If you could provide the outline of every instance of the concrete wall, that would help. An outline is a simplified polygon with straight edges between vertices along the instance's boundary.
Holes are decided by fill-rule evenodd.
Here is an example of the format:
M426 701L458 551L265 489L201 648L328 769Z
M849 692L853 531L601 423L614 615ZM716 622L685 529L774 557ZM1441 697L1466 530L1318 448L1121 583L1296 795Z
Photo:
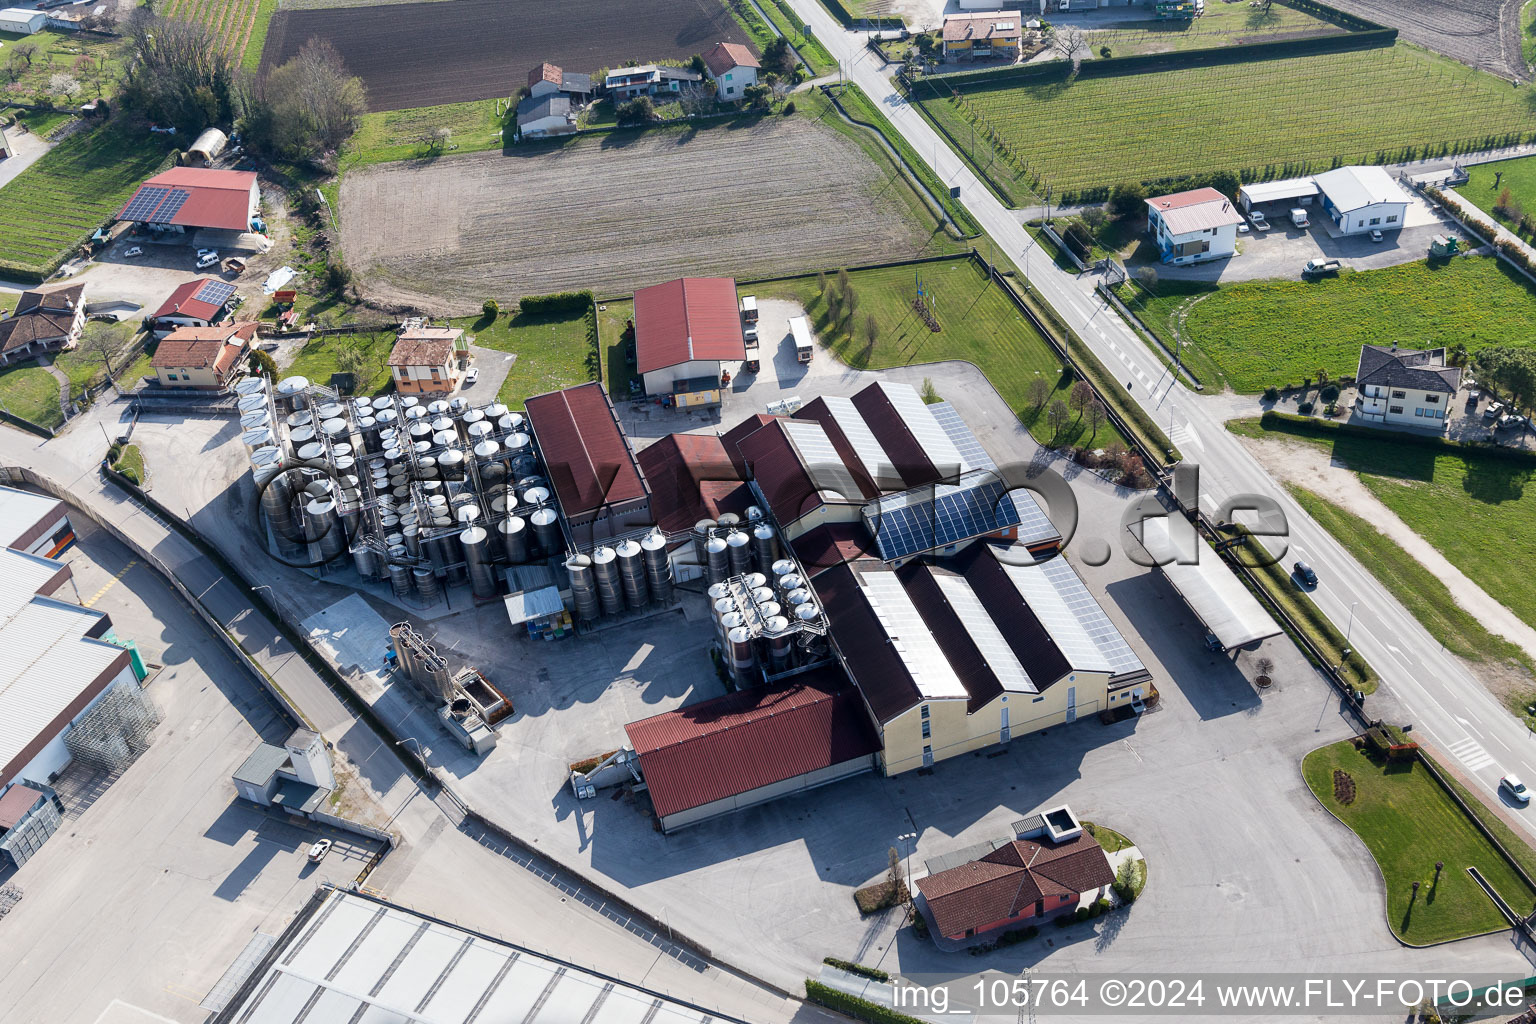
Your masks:
M409 367L395 366L390 368L396 390L409 394L440 392L445 393L453 390L457 382L457 377L453 368L454 362L451 355L442 365L434 367ZM434 371L439 375L435 381L432 375Z
M663 833L670 833L680 828L741 809L840 780L873 769L876 758L872 755L834 765L670 815L661 819Z
M748 67L737 67L726 72L715 80L717 91L717 98L722 101L733 102L742 99L746 88L757 82L757 69Z
M1009 740L1066 722L1069 692L1073 691L1076 718L1097 714L1108 706L1108 677L1105 673L1076 672L1050 686L1040 694L1004 693L973 713L967 713L967 699L961 698L928 701L930 736L923 738L921 704L883 724L883 769L889 776L924 766L924 747L930 748L933 763L1000 743L1004 709L1008 710Z
M1356 234L1376 230L1388 231L1400 229L1403 225L1407 207L1407 203L1382 203L1341 214L1325 196L1325 207L1343 234Z
M212 368L156 368L156 375L161 386L197 389L217 389L220 385L220 380Z

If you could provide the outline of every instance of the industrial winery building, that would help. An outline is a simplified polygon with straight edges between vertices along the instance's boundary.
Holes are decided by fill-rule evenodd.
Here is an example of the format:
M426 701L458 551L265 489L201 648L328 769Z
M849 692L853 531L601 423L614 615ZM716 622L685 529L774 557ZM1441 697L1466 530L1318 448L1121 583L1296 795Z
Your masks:
M0 546L53 559L75 542L75 534L64 502L51 496L0 486Z

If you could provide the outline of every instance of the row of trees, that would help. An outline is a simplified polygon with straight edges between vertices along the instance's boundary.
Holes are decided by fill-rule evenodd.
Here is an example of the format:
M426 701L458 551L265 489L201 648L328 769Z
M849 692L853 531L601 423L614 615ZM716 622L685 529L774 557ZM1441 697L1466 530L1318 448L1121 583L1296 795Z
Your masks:
M249 147L272 157L326 163L357 126L366 108L366 92L361 80L348 74L338 51L326 40L312 39L291 59L261 79L242 70L222 41L201 24L159 17L142 7L122 23L126 53L120 102L158 123L173 126L181 133L193 135L210 125L240 124Z

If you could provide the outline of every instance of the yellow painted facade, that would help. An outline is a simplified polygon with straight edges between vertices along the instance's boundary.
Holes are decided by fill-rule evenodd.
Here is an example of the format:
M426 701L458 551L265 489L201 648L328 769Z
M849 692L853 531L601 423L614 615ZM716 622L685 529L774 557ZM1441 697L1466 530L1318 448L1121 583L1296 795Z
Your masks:
M886 775L894 775L1002 742L1004 708L1008 714L1009 740L1066 722L1070 696L1077 719L1096 714L1119 703L1118 689L1113 704L1108 689L1109 677L1104 673L1080 671L1065 677L1039 694L1004 693L969 715L965 698L931 700L912 708L882 725L882 764ZM922 735L926 720L929 736Z

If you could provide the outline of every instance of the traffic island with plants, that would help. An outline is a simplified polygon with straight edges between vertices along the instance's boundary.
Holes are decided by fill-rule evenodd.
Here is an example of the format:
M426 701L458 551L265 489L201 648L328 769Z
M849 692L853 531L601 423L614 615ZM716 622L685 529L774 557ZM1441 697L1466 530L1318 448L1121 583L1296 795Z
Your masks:
M141 450L134 444L114 443L108 448L107 461L110 469L119 474L136 486L143 487L147 482L147 471Z
M901 855L894 846L888 850L887 872L885 876L876 882L856 890L853 895L861 916L882 911L897 905L908 905L910 901L910 891L903 875Z
M1375 860L1385 892L1387 924L1395 936L1406 945L1422 946L1504 930L1509 923L1467 870L1474 867L1510 906L1522 911L1536 904L1536 888L1462 809L1398 730L1385 728L1366 737L1334 743L1309 753L1302 762L1303 778L1320 804L1359 836Z

